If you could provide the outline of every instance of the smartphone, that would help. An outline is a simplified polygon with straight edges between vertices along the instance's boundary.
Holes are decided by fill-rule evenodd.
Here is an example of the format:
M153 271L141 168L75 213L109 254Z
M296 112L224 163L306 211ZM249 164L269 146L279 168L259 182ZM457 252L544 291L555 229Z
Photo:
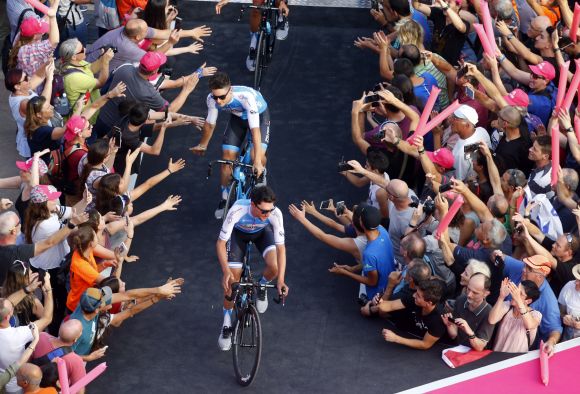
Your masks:
M465 94L471 99L475 99L475 94L474 90L466 86L464 92L465 90Z
M461 78L462 77L466 74L468 70L467 66L465 66L459 70L456 75L457 79Z
M353 167L346 162L344 161L342 161L338 163L338 172L343 172L354 169L353 168Z
M443 193L452 189L453 188L453 184L451 183L445 183L447 184L440 185L439 189L439 193Z
M112 131L112 137L115 141L115 146L120 148L121 146L121 139L122 135L120 127L116 126L113 126Z
M38 272L38 279L41 284L44 284L44 282L46 271L43 269L39 269Z
M333 201L331 199L327 200L321 201L319 208L320 210L324 210L329 208L330 204Z
M379 95L377 94L373 94L366 96L364 99L364 103L372 103L379 102L381 99Z
M181 30L182 28L182 20L184 20L180 17L176 17L174 21L175 22L174 27L175 30Z
M346 206L344 201L338 201L336 205L336 214L339 216L343 214L344 214Z
M479 143L475 143L473 144L469 144L464 146L464 154L467 154L475 152L479 150Z
M104 269L100 272L100 275L102 275L102 277L107 277L111 276L113 267L108 267Z

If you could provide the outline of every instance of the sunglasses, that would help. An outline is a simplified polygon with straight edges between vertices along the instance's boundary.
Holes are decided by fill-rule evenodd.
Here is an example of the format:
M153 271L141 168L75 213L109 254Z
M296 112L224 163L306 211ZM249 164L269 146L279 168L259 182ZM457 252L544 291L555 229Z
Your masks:
M230 87L226 93L226 94L218 96L212 94L212 98L217 101L218 99L224 101L227 96L231 90L231 85Z
M266 210L261 208L257 206L255 207L264 215L272 213L276 208L276 207L271 208L273 209Z
M29 80L29 76L27 74L23 73L24 75L22 80L18 82L20 83L18 84L22 83L30 81Z
M87 49L83 46L80 51L76 53L76 55L84 53L86 50Z

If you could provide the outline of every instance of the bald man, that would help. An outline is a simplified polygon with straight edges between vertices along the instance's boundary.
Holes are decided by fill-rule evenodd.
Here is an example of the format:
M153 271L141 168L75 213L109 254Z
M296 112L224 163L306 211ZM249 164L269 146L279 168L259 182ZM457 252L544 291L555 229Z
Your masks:
M388 201L387 205L388 209L389 226L388 231L391 241L396 261L403 266L404 259L401 253L400 246L400 241L409 225L414 208L410 206L412 202L411 196L416 195L409 188L405 182L399 179L392 179L386 187Z
M69 379L69 385L73 385L86 375L85 365L81 357L72 351L72 346L82 334L82 325L80 321L75 319L71 319L62 323L59 330L59 335L57 339L45 332L41 332L39 341L32 358L37 359L46 356L45 361L51 360L55 357L60 356L65 362ZM62 356L62 351L69 352ZM84 393L84 388L79 393Z
M42 379L42 373L41 368L33 364L27 363L23 364L17 373L17 381L18 385L23 389L23 393L28 394L28 393L41 394L57 394L56 389L52 387L48 388L40 388L40 383Z
M497 129L503 132L503 136L500 139L495 150L495 154L498 161L498 165L500 173L507 169L516 168L522 170L525 174L529 174L534 163L528 157L528 151L532 144L528 135L522 135L520 128L522 117L520 112L515 106L507 106L498 111Z

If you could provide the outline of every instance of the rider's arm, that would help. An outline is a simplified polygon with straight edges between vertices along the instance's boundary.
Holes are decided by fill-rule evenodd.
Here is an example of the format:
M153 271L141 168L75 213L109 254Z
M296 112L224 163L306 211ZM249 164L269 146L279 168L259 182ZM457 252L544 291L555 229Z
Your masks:
M274 240L276 247L277 256L278 272L278 284L285 284L286 258L285 237L283 223L283 219L282 212L277 207L270 216L269 220L272 225L272 227L274 234Z
M253 147L254 158L253 159L254 163L263 163L263 149L261 141L260 119L260 115L257 100L252 96L248 96L242 103L244 109L247 113L247 118L249 127L251 131Z

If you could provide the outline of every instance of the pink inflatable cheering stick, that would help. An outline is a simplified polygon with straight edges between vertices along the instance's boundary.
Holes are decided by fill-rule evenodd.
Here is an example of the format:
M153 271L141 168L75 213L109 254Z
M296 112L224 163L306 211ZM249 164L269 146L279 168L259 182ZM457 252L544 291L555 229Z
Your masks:
M417 129L414 134L409 137L406 141L412 144L412 140L417 136L423 136L427 133L422 131L425 126L434 106L439 94L441 90L437 86L433 86L430 93L429 97L422 112Z
M571 40L575 43L576 43L577 39L577 31L580 25L580 4L576 3L574 8L574 12L571 26L569 36Z
M426 124L422 130L422 136L423 136L443 122L447 118L456 110L462 105L456 100L434 118Z
M74 386L69 387L68 372L67 374L66 364L64 360L60 358L56 358L59 376L59 380L61 387L61 394L75 394L81 390L82 388L86 386L105 371L107 367L105 362L98 365L94 368L82 378L73 385Z
M580 59L575 59L576 67L576 71L566 91L561 107L567 110L569 110L573 100L574 95L577 91L580 84Z
M29 4L31 6L44 14L47 14L49 9L49 7L37 0L25 0L25 2Z
M449 209L447 213L440 222L440 223L436 230L435 237L438 241L441 237L442 233L446 231L451 221L457 213L463 204L464 200L462 196L458 195Z
M549 382L549 364L548 355L544 350L544 342L542 341L540 342L539 357L540 361L541 377L542 383L547 386Z
M489 5L486 1L482 1L480 4L485 32L492 52L489 54L494 57L497 49L495 39L494 30L492 20L490 13Z
M476 32L481 43L485 53L492 57L495 57L495 52L489 41L485 31L484 26L480 24L474 23L473 26Z

